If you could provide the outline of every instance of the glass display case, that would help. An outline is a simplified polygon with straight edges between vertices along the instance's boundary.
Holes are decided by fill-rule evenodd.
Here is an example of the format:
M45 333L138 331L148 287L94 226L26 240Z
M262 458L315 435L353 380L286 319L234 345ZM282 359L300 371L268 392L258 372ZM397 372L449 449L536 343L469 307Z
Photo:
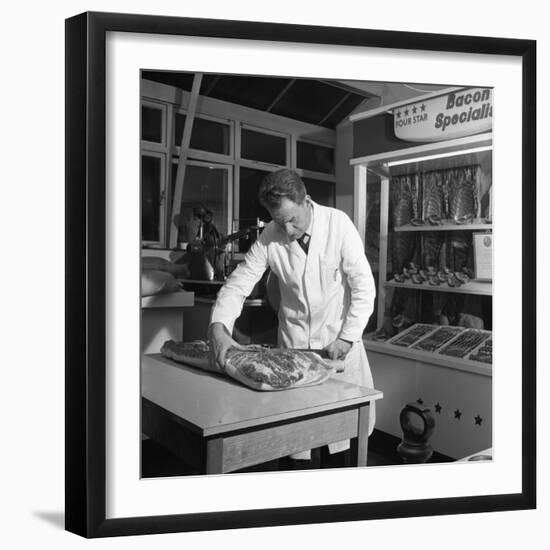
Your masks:
M491 361L490 332L492 328L492 279L487 274L487 266L491 267L492 217L491 199L492 187L492 136L488 133L448 141L425 144L354 159L355 175L355 222L364 237L365 249L377 281L377 304L366 335L365 347L434 363L441 360L463 366L490 368ZM486 234L485 244L483 277L478 272L476 242L476 234ZM438 333L443 339L430 346L427 331L435 334L440 326L456 327ZM401 340L399 335L412 328L409 338Z

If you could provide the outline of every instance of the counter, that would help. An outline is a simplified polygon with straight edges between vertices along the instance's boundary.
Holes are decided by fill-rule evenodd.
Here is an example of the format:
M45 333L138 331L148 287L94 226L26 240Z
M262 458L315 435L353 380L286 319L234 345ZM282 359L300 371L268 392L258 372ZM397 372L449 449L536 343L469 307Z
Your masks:
M180 291L172 293L141 297L141 349L142 353L152 353L159 352L162 345L167 339L181 340L183 332L183 319L182 310L194 306L194 293L186 291Z
M399 347L365 338L364 343L372 372L375 386L384 392L385 398L377 407L376 428L401 439L403 435L399 420L400 411L408 402L417 402L430 409L435 419L436 426L430 442L435 451L456 459L469 455L492 445L492 365Z

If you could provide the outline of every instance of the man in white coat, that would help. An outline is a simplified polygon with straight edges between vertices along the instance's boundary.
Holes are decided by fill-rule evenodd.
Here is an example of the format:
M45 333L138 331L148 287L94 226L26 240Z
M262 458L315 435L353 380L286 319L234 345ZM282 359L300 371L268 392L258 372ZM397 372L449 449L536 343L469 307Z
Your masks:
M235 322L241 313L244 301L269 266L278 279L281 297L278 315L278 346L286 348L311 349L326 349L330 358L344 360L344 372L333 375L362 386L373 387L372 377L362 339L362 334L374 307L375 284L359 233L345 212L315 204L306 193L306 189L300 177L292 170L284 169L269 174L262 182L259 192L259 200L273 218L219 292L212 312L209 334L213 359L222 369L227 350L236 343L231 336ZM329 444L329 453L338 453L349 448L349 439ZM309 451L290 456L299 460L308 460L311 456ZM371 404L369 434L374 427L374 404Z

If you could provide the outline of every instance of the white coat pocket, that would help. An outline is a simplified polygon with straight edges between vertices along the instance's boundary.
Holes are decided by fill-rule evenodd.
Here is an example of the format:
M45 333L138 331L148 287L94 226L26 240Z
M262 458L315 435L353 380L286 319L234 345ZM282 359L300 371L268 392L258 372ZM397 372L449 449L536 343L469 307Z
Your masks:
M325 293L330 292L336 288L340 283L340 262L333 260L320 260L321 274L321 279L323 291Z

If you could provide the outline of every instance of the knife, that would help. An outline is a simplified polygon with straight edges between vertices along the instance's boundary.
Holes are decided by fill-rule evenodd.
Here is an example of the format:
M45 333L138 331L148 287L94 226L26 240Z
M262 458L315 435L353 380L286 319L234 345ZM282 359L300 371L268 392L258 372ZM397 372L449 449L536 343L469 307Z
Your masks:
M327 350L323 349L290 349L290 351L298 351L311 352L319 355L320 357L329 361L329 363L335 367L335 371L338 373L344 372L345 365L343 360L334 360L330 359L329 355Z
M273 350L279 350L301 352L311 352L316 354L325 359L329 359L328 351L324 349L300 348L274 348L266 347L262 349L268 350L272 349ZM255 349L252 347L248 349L246 348L239 348L243 351L249 351L251 352L258 351L258 348Z
M311 352L317 354L323 358L328 359L329 359L328 351L324 349L320 349L304 348L300 349L292 348L287 350L289 351L306 352Z

